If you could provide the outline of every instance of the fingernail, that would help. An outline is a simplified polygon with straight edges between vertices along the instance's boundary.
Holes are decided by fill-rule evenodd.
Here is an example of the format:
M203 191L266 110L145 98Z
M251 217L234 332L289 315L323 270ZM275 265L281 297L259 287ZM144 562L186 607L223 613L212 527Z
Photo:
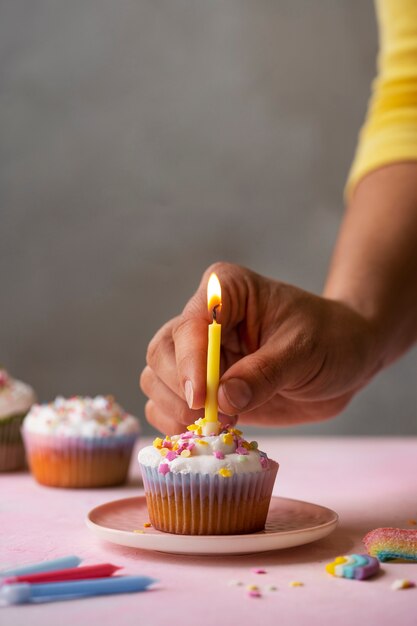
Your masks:
M193 386L191 381L190 380L186 380L184 390L187 403L190 409L192 409L193 401Z
M231 379L222 384L222 388L228 402L239 410L243 410L249 403L252 398L252 392L248 384L244 381L240 379Z

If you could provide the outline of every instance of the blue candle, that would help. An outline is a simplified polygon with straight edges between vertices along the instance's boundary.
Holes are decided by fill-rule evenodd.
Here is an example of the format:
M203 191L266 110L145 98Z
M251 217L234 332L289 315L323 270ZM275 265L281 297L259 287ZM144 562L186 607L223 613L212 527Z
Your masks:
M0 600L6 604L17 604L34 603L70 599L82 598L92 596L136 592L144 590L157 580L144 576L121 576L102 579L91 579L69 582L61 582L41 584L9 584L3 585L0 589Z
M76 567L83 561L77 556L66 556L52 560L10 569L6 570L0 572L0 578L30 574L71 568Z

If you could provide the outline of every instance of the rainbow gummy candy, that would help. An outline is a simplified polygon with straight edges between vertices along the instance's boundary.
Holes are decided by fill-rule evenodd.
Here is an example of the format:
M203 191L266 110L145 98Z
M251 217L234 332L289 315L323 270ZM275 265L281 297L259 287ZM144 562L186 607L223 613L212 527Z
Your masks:
M339 556L332 562L326 565L326 571L332 575L338 577L342 577L350 579L363 580L368 578L374 575L378 572L380 567L378 559L371 556L360 554L350 554L352 555Z
M378 528L369 532L363 539L363 541L369 554L376 557L383 562L396 559L403 559L417 562L417 530L410 530L394 528Z

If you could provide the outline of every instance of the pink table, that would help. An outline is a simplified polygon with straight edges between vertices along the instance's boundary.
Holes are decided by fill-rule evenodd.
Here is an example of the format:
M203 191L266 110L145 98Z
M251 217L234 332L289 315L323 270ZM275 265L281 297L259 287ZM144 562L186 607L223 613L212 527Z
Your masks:
M275 494L320 503L333 509L340 514L340 526L329 537L302 547L250 556L219 557L189 557L145 552L101 542L86 529L84 519L90 509L107 501L142 494L137 468L133 462L130 483L124 488L101 490L60 490L41 487L26 473L0 475L1 566L21 564L75 553L85 559L85 564L105 561L125 566L124 573L149 575L160 580L160 588L140 594L95 598L37 606L25 606L0 609L0 623L9 626L45 625L74 626L87 624L114 625L164 626L168 624L226 626L234 624L290 625L315 624L349 625L353 623L415 625L417 621L417 588L392 592L390 585L396 578L408 578L417 581L417 563L383 564L384 573L376 579L362 582L331 578L324 570L324 565L340 554L364 551L360 540L368 530L383 526L407 527L407 520L417 517L417 439L334 438L259 439L260 446L281 463ZM262 586L275 585L278 589L259 598L248 598L244 587L229 587L228 582L233 579ZM290 580L303 581L304 587L289 588ZM256 567L267 569L267 575L257 575L251 572Z

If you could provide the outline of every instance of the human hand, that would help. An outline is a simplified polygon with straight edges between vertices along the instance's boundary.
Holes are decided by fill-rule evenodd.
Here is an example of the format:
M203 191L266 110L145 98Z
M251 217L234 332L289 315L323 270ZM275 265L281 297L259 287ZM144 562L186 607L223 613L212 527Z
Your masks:
M185 426L202 416L206 390L206 365L208 325L211 321L208 314L206 291L208 278L211 272L216 272L222 285L222 308L217 320L222 324L221 376L218 397L220 412L227 416L238 416L239 421L254 425L281 426L326 419L336 415L343 410L357 390L366 384L379 367L376 352L376 333L370 322L344 304L311 294L295 287L266 278L238 265L217 263L205 272L198 290L186 305L183 313L163 326L150 342L147 354L147 364L140 378L141 388L149 398L145 410L148 421L163 433L174 434L183 431ZM226 423L233 421L233 417L225 418Z

